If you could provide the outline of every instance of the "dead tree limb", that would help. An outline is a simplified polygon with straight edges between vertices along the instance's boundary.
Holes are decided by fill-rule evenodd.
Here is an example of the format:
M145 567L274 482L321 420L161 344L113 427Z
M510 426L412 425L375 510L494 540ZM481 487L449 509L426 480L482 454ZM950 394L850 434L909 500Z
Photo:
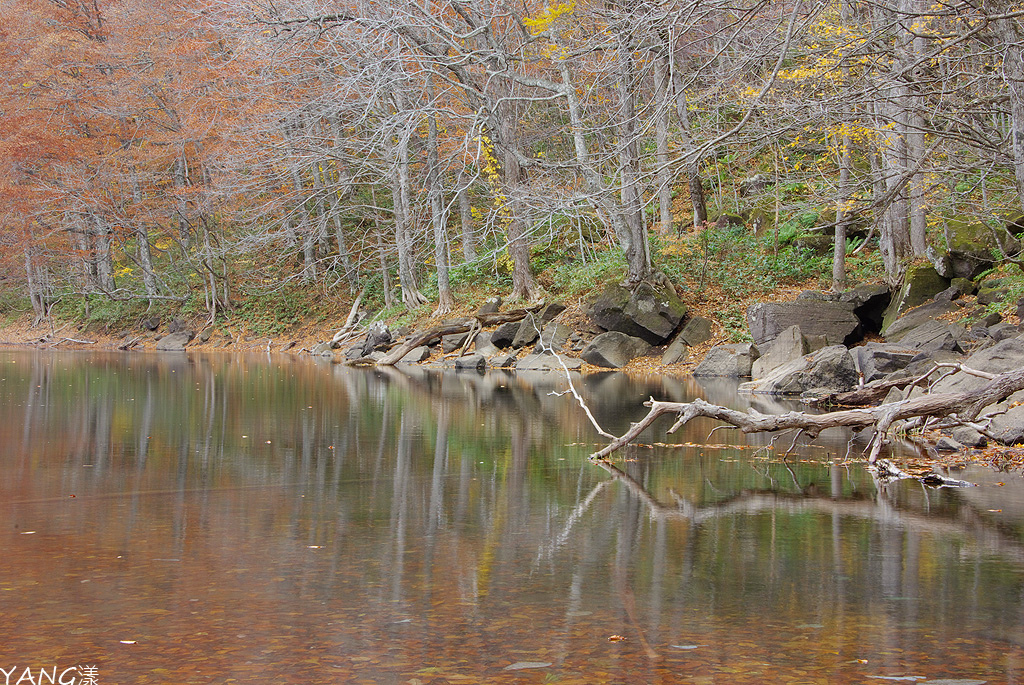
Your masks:
M943 362L936 364L925 373L916 377L908 377L897 379L876 381L852 391L830 394L814 402L819 406L839 405L850 406L862 406L876 403L884 398L892 388L904 389L908 387L928 385L932 385L940 379L932 377L936 369L946 369L946 373L939 378L959 371L988 380L994 379L998 375L970 368L958 363L949 363Z
M621 436L590 456L591 460L599 460L620 449L635 439L658 418L664 414L675 414L679 417L668 433L673 433L693 419L700 417L712 418L736 427L744 433L755 433L799 429L814 438L823 430L834 427L862 428L873 427L876 432L869 446L869 463L875 464L889 429L897 422L916 417L945 417L955 414L960 421L974 421L985 407L1000 401L1015 392L1024 389L1024 367L996 376L982 387L971 391L931 394L872 407L842 410L817 415L794 411L783 414L764 414L752 409L744 412L708 403L700 399L685 403L650 400L643 404L650 408L650 412Z
M343 325L334 335L331 342L338 345L341 341L350 336L359 320L359 306L366 290L364 286L355 299L350 309L347 319Z

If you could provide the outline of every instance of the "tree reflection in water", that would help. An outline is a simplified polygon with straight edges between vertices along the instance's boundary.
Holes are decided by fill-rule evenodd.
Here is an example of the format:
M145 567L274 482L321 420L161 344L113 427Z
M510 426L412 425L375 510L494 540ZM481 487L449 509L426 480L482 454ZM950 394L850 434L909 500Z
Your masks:
M979 488L930 490L916 483L876 484L861 463L842 463L848 435L827 433L783 462L764 449L770 437L717 433L704 445L713 424L698 422L671 438L687 447L650 447L669 440L658 425L615 464L593 465L584 459L600 440L557 374L453 374L416 369L356 370L301 359L12 352L0 355L1 521L0 590L5 620L0 626L1 666L98 662L106 682L360 682L864 682L867 676L987 679L1006 683L1020 676L1023 488L1018 475L974 471L961 476L985 484ZM615 373L574 379L602 427L617 434L645 412L641 402L651 395L679 401L696 396L739 407L744 400L725 387L667 378L644 383Z

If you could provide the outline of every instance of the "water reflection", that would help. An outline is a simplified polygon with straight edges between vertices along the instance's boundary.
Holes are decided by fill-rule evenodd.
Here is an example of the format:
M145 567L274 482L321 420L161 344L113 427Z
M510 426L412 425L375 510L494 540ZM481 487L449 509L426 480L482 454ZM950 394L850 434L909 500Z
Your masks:
M209 356L0 353L0 545L0 668L98 663L102 682L637 682L869 682L869 676L972 679L1015 683L1021 669L1024 487L1018 476L974 471L960 476L983 484L982 488L931 490L912 482L881 486L858 464L844 462L849 435L828 432L782 461L765 438L720 431L705 441L714 423L696 420L683 435L665 436L668 420L607 471L585 462L597 436L558 374L448 374L419 369L364 371L290 358L254 360ZM601 426L617 434L642 415L647 396L683 401L694 396L742 407L730 386L670 378L645 383L607 374L573 378Z

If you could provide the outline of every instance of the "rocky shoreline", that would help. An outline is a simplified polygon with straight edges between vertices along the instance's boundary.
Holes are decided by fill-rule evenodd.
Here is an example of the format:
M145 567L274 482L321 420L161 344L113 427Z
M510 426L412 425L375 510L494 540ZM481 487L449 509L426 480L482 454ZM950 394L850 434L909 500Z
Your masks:
M1004 320L987 305L1005 300L1009 292L1000 280L943 276L934 265L913 266L898 291L879 284L865 284L842 293L806 291L790 302L757 302L746 311L750 342L715 344L715 323L701 315L690 315L667 278L630 291L614 283L597 295L583 312L554 303L503 312L500 298L492 298L472 316L447 320L426 330L391 329L382 321L361 325L356 314L330 341L318 342L311 337L275 341L216 335L210 327L196 333L182 320L144 322L145 331L91 340L56 331L20 330L13 341L0 344L124 349L265 351L311 354L354 365L418 365L481 372L487 369L571 371L624 370L739 379L741 392L796 397L812 403L894 402L928 393L969 391L986 382L986 376L1024 367L1024 337L1020 328L1024 299L1017 303L1017 312ZM1024 442L1024 395L1019 393L983 411L979 420L948 431L943 446L951 450L997 443L1012 445Z

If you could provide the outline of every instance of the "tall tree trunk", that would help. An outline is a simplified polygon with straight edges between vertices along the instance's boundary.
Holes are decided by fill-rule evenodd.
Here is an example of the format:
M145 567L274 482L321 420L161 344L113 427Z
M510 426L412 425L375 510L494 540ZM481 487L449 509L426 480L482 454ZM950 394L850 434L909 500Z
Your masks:
M912 171L909 181L908 196L910 227L910 240L914 256L924 256L927 249L927 209L925 203L925 177L923 166L926 149L924 129L925 123L922 112L925 105L924 98L913 85L907 85L904 103L907 126L906 131L907 162L908 171ZM903 0L902 9L904 15L905 35L903 39L905 68L902 79L904 83L917 81L921 70L917 61L923 57L927 47L925 37L913 31L912 24L923 11L921 0Z
M841 139L840 148L838 152L839 171L834 247L832 281L832 291L839 292L845 288L847 278L845 260L847 229L849 221L849 213L847 205L851 196L851 175L852 161L851 140L849 134L844 134Z
M672 88L675 96L676 112L680 127L680 134L684 148L691 151L697 148L691 134L691 127L684 82L680 71L674 62L670 62ZM707 207L702 180L700 176L699 169L702 159L694 154L687 164L686 169L690 199L692 203L694 227L699 227L707 221Z
M440 165L438 149L436 110L431 109L428 118L427 160L428 170L428 192L435 247L435 258L438 288L438 305L433 316L443 316L449 313L454 305L454 299L450 289L448 250L446 231L446 218L442 201ZM433 101L433 88L428 79L427 89L429 98Z
M47 311L45 298L40 280L37 275L37 267L33 262L32 253L30 248L26 248L24 252L25 258L26 284L34 314L33 325L37 325L47 316Z
M386 250L384 244L382 235L383 231L378 218L375 213L374 220L378 254L382 279L382 287L384 292L385 308L391 308L394 304L394 299L392 289L391 278L387 262Z
M899 284L913 255L913 249L910 238L906 171L907 165L904 108L900 105L904 100L905 88L899 84L889 84L887 102L878 104L884 115L878 123L878 129L881 133L881 171L885 194L880 208L879 233L879 245L887 280L891 286Z
M111 238L109 224L102 218L94 214L90 216L92 223L93 250L96 268L96 284L102 290L109 293L114 290L116 286L113 274L113 264L111 250Z
M656 57L654 62L655 90L658 96L655 125L656 129L656 155L657 171L656 178L659 202L659 234L668 235L672 229L672 192L669 147L669 119L671 95L672 91L668 71L668 60Z
M636 77L630 45L630 36L620 36L620 70L617 88L619 102L617 126L621 191L620 192L626 231L619 239L624 248L627 265L626 287L635 287L651 275L651 263L639 179L640 163L636 127Z
M514 150L514 136L513 111L510 103L506 100L498 105L497 127L498 141L501 157L501 174L507 193L506 197L508 217L506 230L507 248L513 263L512 275L513 285L509 300L534 300L536 293L536 283L530 263L529 241L520 210L518 195L525 176Z
M401 132L394 149L395 164L392 175L392 191L395 228L395 240L398 252L398 271L403 303L411 310L429 301L418 289L414 251L415 247L412 233L409 203L409 190L410 142L411 130L407 129Z
M188 219L189 214L187 200L178 199L176 211L178 227L178 237L183 246L187 248L190 244L191 236L191 230ZM187 197L183 191L188 184L188 175L187 162L183 152L174 162L174 177L175 187L179 192L179 198Z
M1007 86L1010 109L1010 141L1014 174L1018 195L1018 205L1024 210L1024 52L1021 45L1024 38L1015 20L1007 18L992 20L991 28L1003 53L1002 68L1003 81Z
M476 237L474 233L472 211L468 190L468 177L460 170L458 182L457 199L459 206L462 240L463 257L466 262L471 262L477 259Z

